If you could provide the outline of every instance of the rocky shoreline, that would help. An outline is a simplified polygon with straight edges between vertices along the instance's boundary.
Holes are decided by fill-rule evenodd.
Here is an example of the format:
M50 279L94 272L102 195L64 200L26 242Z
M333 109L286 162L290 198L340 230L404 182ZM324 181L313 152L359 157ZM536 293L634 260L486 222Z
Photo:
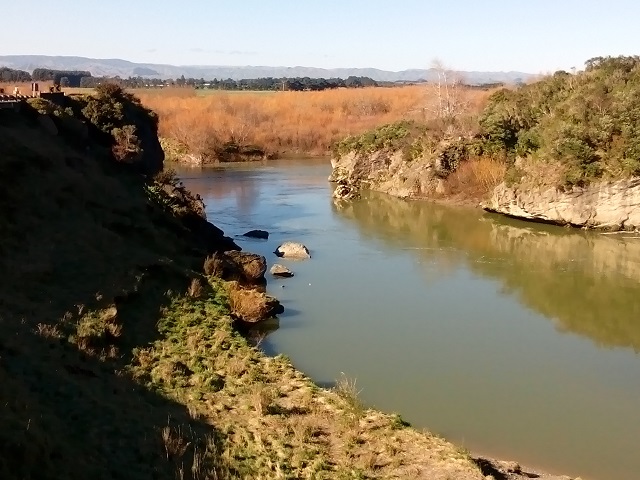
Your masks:
M640 229L640 177L622 180L598 182L584 187L574 187L565 189L544 187L509 187L503 183L496 187L487 201L482 203L482 207L486 210L526 220L546 222L566 226L603 229L613 231L634 231Z
M333 197L338 202L358 199L362 190L371 190L406 199L426 199L444 203L478 206L485 210L524 220L548 223L564 226L612 231L637 231L640 227L640 178L636 177L614 181L597 181L585 186L557 187L531 182L508 186L504 180L483 195L448 194L446 186L447 173L441 169L442 158L436 157L430 159L422 158L407 162L402 150L381 150L370 153L360 153L352 151L331 157L332 172L328 180L335 183Z

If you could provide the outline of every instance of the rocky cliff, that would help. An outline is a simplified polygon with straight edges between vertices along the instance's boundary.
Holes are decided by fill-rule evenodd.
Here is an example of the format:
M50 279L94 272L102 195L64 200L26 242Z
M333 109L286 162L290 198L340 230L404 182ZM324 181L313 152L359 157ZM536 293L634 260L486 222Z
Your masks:
M640 226L640 178L635 178L614 181L594 183L584 187L561 188L551 187L541 187L525 188L516 186L510 187L503 183L495 188L491 196L483 205L486 210L524 219L587 228L600 228L614 230L637 230Z
M473 192L468 186L466 199L479 203L485 210L527 220L586 228L597 228L615 231L622 230L633 231L640 228L640 177L610 181L595 181L584 186L554 186L531 178L515 185L508 185L504 182L487 190ZM331 161L333 169L329 180L336 183L334 197L343 200L357 198L362 190L371 190L402 198L413 198L446 199L453 195L451 185L451 169L458 166L451 159L450 145L442 143L438 150L427 155L423 153L415 158L408 157L406 149L382 149L371 152L354 150L334 155Z
M356 197L360 190L373 190L404 198L416 198L427 197L444 193L444 179L454 170L465 153L467 146L463 138L454 143L451 138L428 131L428 128L415 122L404 121L383 126L359 136L346 138L334 147L331 163L333 170L329 180L338 184L334 196L346 199Z
M336 196L349 198L355 196L360 189L367 189L385 193L402 198L412 198L423 197L440 191L442 180L435 175L435 168L433 164L419 161L407 162L404 157L402 151L389 152L384 150L367 155L351 152L331 159L333 170L329 180L337 183Z

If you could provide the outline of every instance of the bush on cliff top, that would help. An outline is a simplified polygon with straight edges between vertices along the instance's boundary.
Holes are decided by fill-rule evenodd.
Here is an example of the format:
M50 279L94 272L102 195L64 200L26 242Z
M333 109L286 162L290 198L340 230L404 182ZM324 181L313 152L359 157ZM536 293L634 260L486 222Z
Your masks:
M448 144L456 153L456 166L466 158L479 156L507 161L509 179L526 178L527 164L537 162L553 166L565 186L584 185L595 179L614 179L640 175L640 56L626 57L599 57L588 60L584 71L574 74L560 71L537 82L514 89L501 89L491 95L477 122L476 136L465 136ZM352 151L365 154L384 149L404 149L411 130L419 127L407 121L385 126L357 137L349 137L334 146L334 154L339 155ZM437 131L423 128L424 134L417 139L422 145L412 146L412 151L433 151L433 145L442 140ZM517 168L518 175L514 175L516 159L520 159Z
M585 71L574 75L561 71L540 81L513 91L502 90L492 95L480 119L480 123L484 147L487 152L503 152L511 159L522 158L524 163L534 160L560 165L564 170L564 180L567 185L583 185L596 178L616 178L640 175L640 56L628 57L599 57L587 61Z

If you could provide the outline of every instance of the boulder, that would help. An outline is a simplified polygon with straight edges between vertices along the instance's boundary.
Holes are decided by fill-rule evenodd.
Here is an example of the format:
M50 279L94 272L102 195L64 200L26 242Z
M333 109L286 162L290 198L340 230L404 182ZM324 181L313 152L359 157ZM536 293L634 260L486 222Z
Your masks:
M305 259L310 258L310 253L306 246L300 243L296 242L285 242L278 247L274 252L278 257L300 259Z
M227 258L237 266L241 279L242 279L249 283L258 283L264 280L264 275L267 268L265 257L260 255L232 250L223 253Z
M270 234L266 231L262 230L251 230L243 234L243 236L253 238L264 239L268 239L269 235Z
M290 269L283 265L279 264L275 264L271 267L270 272L273 276L280 277L288 278L294 276L294 274Z
M338 185L335 189L333 193L333 198L343 200L354 200L360 198L360 193L358 189L350 185L342 183Z
M48 134L54 136L58 135L58 129L55 124L52 118L48 115L40 115L36 118L39 124Z
M219 277L225 280L232 280L251 285L260 284L265 282L264 276L267 267L265 257L259 255L237 251L228 251L224 252L218 252L211 257L208 257L204 265L204 270L205 274Z
M254 323L262 321L271 318L283 312L284 308L276 298L259 291L252 289L242 289L237 282L231 282L229 288L229 297L232 315L245 322Z

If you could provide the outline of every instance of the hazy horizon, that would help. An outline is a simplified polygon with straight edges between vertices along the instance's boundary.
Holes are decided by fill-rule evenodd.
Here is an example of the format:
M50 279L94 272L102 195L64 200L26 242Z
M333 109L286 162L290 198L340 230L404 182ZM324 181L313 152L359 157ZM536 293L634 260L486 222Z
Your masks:
M158 65L181 68L199 68L218 67L239 69L246 68L289 68L293 69L298 68L317 69L330 70L371 69L395 73L414 70L428 70L434 68L433 62L426 66L409 68L397 70L392 70L370 66L360 67L344 66L346 67L319 67L315 65L307 64L290 65L258 64L239 64L235 65L229 64L175 64L163 62L155 62L133 61L127 58L107 57L89 57L82 55L53 55L38 53L0 53L0 58L5 57L46 57L49 59L57 57L69 59L76 58L108 62L113 61L122 61L130 63L134 65ZM501 70L495 72L519 72L521 71L511 69L509 70ZM485 72L490 70L484 69L479 71ZM451 67L447 64L443 66ZM521 72L523 73L532 73L530 72ZM461 71L464 69L456 69Z

